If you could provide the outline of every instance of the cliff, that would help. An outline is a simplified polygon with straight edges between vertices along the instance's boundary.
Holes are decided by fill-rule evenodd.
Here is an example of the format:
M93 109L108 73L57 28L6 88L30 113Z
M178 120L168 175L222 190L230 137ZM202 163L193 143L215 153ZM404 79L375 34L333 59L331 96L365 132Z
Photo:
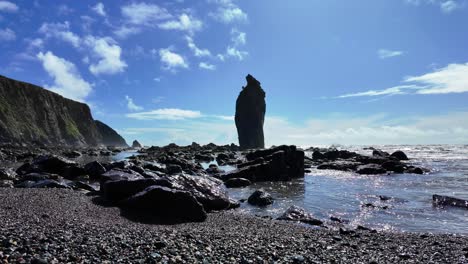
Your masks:
M0 142L10 142L32 144L76 146L95 146L102 145L127 146L124 139L108 126L100 122L93 119L88 105L65 98L55 93L35 85L14 80L0 75Z

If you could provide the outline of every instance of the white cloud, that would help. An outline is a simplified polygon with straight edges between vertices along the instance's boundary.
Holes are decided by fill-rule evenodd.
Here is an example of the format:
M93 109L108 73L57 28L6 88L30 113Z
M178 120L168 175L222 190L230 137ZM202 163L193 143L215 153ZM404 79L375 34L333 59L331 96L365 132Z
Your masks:
M202 49L198 48L194 42L192 37L188 36L185 37L187 44L190 49L194 54L194 56L199 57L207 57L211 56L211 52L207 49Z
M231 40L234 44L236 46L241 46L246 44L246 33L244 32L242 32L234 28L234 29L231 30Z
M216 69L216 65L211 64L204 62L200 62L199 64L199 68L207 70L214 70Z
M246 13L230 0L220 0L216 1L211 1L217 3L219 6L216 12L210 15L219 21L220 21L227 24L237 22L245 22L249 19Z
M65 42L67 42L74 46L76 48L80 47L80 44L81 40L79 36L74 33L70 31L70 25L68 21L63 22L65 23L43 23L39 29L39 33L44 34L47 38L54 37L59 39Z
M126 38L131 35L135 35L140 33L141 32L141 28L130 26L122 26L112 32L118 37L123 39Z
M0 11L12 12L16 12L19 9L17 5L11 2L7 1L0 1Z
M4 28L6 29L0 29L0 40L3 41L12 41L16 39L16 35L14 31L9 28Z
M46 86L44 87L63 96L69 98L79 101L83 101L92 91L92 86L81 77L74 64L62 58L55 56L52 52L48 51L45 54L41 52L37 54L37 58L42 62L42 65L47 72L54 80L54 84L51 86Z
M89 69L94 75L105 74L114 74L119 73L124 71L127 66L126 62L121 59L121 54L122 50L112 38L104 37L106 38L96 38L92 36L88 36L84 42L93 50L94 55L100 60L95 64L90 64Z
M234 47L228 46L226 52L225 57L232 57L236 58L240 61L244 60L245 57L248 56L248 52L239 50L238 49Z
M121 9L122 15L126 18L129 23L137 25L142 25L153 26L154 22L170 18L172 17L168 11L164 8L162 8L155 4L148 4L143 2L141 3L133 3L122 7Z
M377 53L380 59L385 59L389 58L403 55L405 53L402 51L391 50L385 49L379 49Z
M452 0L448 0L450 1L445 1L440 4L440 6L441 10L445 13L450 13L455 10L461 7L460 6L457 2L456 2Z
M407 77L402 81L407 84L380 90L371 90L364 92L346 94L338 97L341 98L367 96L393 95L402 94L439 94L462 93L468 92L468 63L464 64L451 64L441 69L437 69L432 72L418 76L413 76Z
M106 14L104 7L104 4L101 2L97 3L94 7L93 5L92 10L98 14L98 15L103 16L104 16L105 18Z
M58 14L61 15L65 15L63 16L69 15L74 12L74 10L66 5L64 3L63 5L59 5L57 9L58 9Z
M172 20L159 24L159 28L166 30L175 30L186 31L192 33L201 30L201 29L203 25L202 21L192 17L186 14L181 14L178 19L179 20Z
M126 115L129 118L140 120L180 120L198 118L203 117L200 111L185 110L181 109L171 108L164 108L162 109L158 109L146 112L131 113Z
M182 56L172 51L171 52L171 48L167 48L165 49L160 49L159 52L160 59L162 64L162 68L166 70L174 71L178 68L188 68L188 64Z
M127 102L127 108L131 111L139 111L143 110L143 107L139 106L135 104L132 98L131 98L127 95L126 94L125 98Z

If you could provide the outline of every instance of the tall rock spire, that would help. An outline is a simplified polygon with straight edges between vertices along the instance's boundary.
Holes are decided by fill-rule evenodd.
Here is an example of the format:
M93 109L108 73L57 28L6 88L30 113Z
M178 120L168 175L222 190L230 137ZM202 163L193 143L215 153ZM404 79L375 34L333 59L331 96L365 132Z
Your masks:
M240 93L236 102L236 108L235 121L238 133L239 143L241 149L264 148L264 138L263 127L266 108L265 97L265 92L261 87L259 81L255 79L251 74L246 75L247 84Z

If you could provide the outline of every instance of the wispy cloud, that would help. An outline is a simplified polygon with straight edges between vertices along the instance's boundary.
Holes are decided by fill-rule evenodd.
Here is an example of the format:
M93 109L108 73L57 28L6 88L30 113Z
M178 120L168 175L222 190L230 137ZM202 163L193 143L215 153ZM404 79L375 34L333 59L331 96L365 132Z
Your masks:
M16 35L14 31L9 28L4 28L6 29L0 29L0 40L3 41L12 41L16 39Z
M248 19L248 15L240 8L230 0L213 0L210 2L214 2L219 5L216 11L217 12L211 13L211 16L217 20L227 24L233 23L246 22Z
M463 4L459 3L463 1L455 0L403 0L407 3L412 5L417 6L424 4L438 5L443 13L448 14L449 14L458 9L462 8Z
M7 1L0 1L0 11L11 12L15 12L19 10L18 6L15 4L11 2Z
M68 21L63 22L65 23L43 23L40 28L38 32L42 34L47 38L56 38L65 42L69 43L76 48L80 47L81 42L81 38L70 30L70 25Z
M158 25L159 28L166 30L173 30L186 31L190 33L201 30L203 25L202 21L191 16L187 14L181 14L178 18L177 20L173 20L167 21Z
M131 111L139 111L143 110L143 107L139 106L135 104L132 98L131 98L127 95L126 94L125 98L127 102L127 108Z
M62 58L55 56L52 52L48 51L45 53L39 52L36 57L42 62L42 66L46 71L54 80L54 84L51 86L45 85L46 88L63 96L69 98L79 101L83 101L92 91L92 85L84 80L79 73L74 64Z
M187 40L187 45L192 52L193 52L194 56L199 57L209 57L211 56L211 52L207 49L202 49L198 48L196 44L194 42L193 38L189 36L185 36L186 42Z
M380 59L386 59L388 58L400 56L404 54L404 52L402 51L393 50L383 49L379 49L377 52L378 55Z
M104 8L104 4L101 2L98 3L94 6L92 8L93 11L97 14L104 17L106 16L106 12Z
M211 64L206 62L200 62L199 64L199 68L207 70L216 70L216 65Z
M185 59L181 55L176 53L171 50L171 48L167 48L165 49L161 49L158 51L162 65L163 69L175 72L178 68L188 68L188 64Z
M406 84L380 90L371 90L363 92L351 93L338 96L340 98L358 97L367 96L397 95L402 94L439 94L462 93L468 92L468 63L464 64L451 64L443 68L437 69L432 72L417 76L412 76L404 78L403 83Z
M126 117L139 120L180 120L198 118L202 117L201 111L196 111L188 110L173 108L164 108L162 109L158 109L150 111L126 114Z
M154 26L154 23L162 20L171 18L172 16L166 9L159 6L155 4L149 4L142 2L140 3L134 3L126 5L121 8L121 12L124 17L128 23L136 25Z
M126 62L122 60L121 55L122 51L119 45L111 38L107 37L102 38L98 38L91 36L87 36L85 42L92 50L94 56L98 58L98 62L94 63L89 66L89 70L95 75L106 74L114 74L119 73L124 71L127 66Z

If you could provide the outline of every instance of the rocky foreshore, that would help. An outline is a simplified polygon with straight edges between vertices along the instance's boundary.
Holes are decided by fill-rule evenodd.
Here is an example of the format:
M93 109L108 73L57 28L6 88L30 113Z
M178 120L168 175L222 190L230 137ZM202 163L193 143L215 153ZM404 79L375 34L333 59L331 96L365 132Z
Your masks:
M254 263L287 262L306 263L372 261L376 263L406 261L421 262L463 263L468 257L467 238L445 235L401 234L380 233L362 226L350 227L335 219L317 219L304 209L294 206L288 209L276 220L239 214L234 209L244 202L257 206L267 206L275 201L265 190L256 190L248 199L237 201L228 196L227 188L241 188L259 181L286 181L304 176L309 168L343 170L368 175L410 173L425 174L427 169L414 167L406 154L400 151L391 154L376 150L369 156L343 150L314 148L304 151L293 146L280 146L262 150L241 150L234 144L222 146L210 144L204 146L194 143L184 147L173 144L162 147L141 148L135 144L138 151L127 159L112 161L111 156L130 149L114 148L87 148L83 149L53 148L35 148L7 145L0 147L0 158L3 165L0 171L1 221L6 224L1 229L0 258L13 262L27 262L34 259L60 263L65 262L137 261L146 262L235 262ZM434 204L461 206L465 202L437 196ZM235 168L226 172L221 169L225 164Z
M24 189L0 188L0 197L0 260L4 263L199 263L468 263L468 238L455 235L443 235L377 232L368 230L334 231L323 229L314 229L289 222L265 219L241 214L231 211L210 213L203 223L185 223L173 225L142 224L120 216L121 212L116 207L102 207L92 202L93 196L88 196L81 192L59 189Z

